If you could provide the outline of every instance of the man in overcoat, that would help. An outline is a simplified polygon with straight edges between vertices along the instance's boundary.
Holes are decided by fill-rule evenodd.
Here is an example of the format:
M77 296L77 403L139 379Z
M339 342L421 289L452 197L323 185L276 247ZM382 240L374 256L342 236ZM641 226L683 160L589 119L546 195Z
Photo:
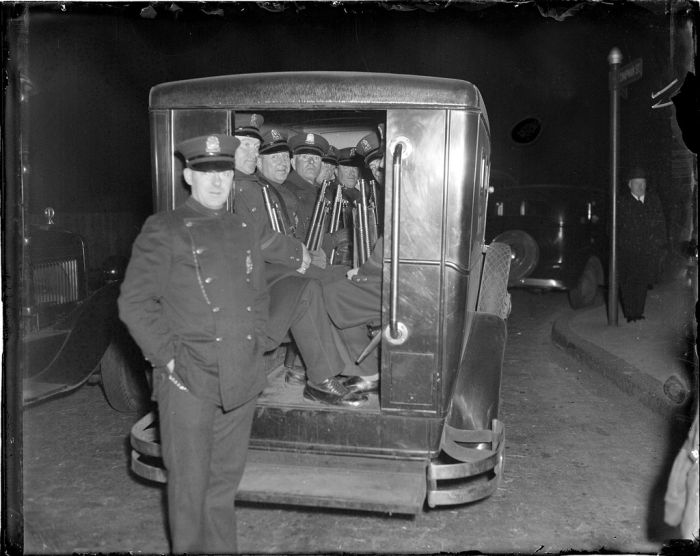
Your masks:
M153 367L153 395L158 405L162 458L168 474L168 519L173 553L232 553L237 551L234 500L244 468L256 399L267 382L261 354L270 342L267 336L268 300L260 243L266 240L261 230L225 208L233 183L234 153L240 141L231 136L214 134L184 141L176 147L186 161L183 176L192 193L186 202L170 212L160 212L148 218L135 242L118 301L120 316Z
M628 322L644 319L644 309L648 287L658 280L661 259L667 244L665 220L659 199L654 193L647 190L646 174L642 168L634 167L628 175L628 190L621 195L618 206L618 254L619 282L623 311Z

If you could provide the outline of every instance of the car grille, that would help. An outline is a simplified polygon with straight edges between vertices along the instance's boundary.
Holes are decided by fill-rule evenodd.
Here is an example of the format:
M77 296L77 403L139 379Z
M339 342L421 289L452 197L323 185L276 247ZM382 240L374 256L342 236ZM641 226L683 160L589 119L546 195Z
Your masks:
M80 300L79 264L76 258L63 260L56 260L39 263L33 266L33 282L35 302L39 304L61 304L73 302Z

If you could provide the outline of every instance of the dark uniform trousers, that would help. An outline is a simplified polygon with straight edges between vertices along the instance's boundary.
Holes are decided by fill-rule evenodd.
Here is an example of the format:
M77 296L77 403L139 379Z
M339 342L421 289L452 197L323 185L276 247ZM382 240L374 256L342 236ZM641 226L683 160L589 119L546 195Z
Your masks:
M317 383L346 370L350 356L343 352L344 346L330 322L323 301L321 282L336 281L342 269L321 269L312 265L303 275L295 270L301 266L301 242L295 238L281 234L274 234L277 239L262 246L262 252L266 262L266 278L270 296L267 330L270 341L268 347L272 348L288 340L290 332L296 343L307 370L307 376L310 381ZM257 175L247 175L236 172L234 210L247 220L256 222L256 226L269 230L270 226L261 191L261 182ZM292 218L287 213L288 230L293 230Z
M173 552L231 553L236 551L234 498L243 470L256 399L267 383L262 353L268 344L267 328L269 295L266 288L263 257L259 245L266 239L264 233L237 215L208 209L191 199L170 213L159 213L149 218L135 242L119 298L120 315L144 354L154 367L154 398L158 401L163 459L168 475L168 511ZM174 372L168 373L167 365L172 359Z
M172 552L177 553L231 554L237 552L237 529L234 509L236 492L244 471L252 422L256 406L257 396L239 406L227 411L212 401L194 396L187 390L183 390L169 379L161 368L154 379L154 392L158 403L162 456L168 474L167 499Z
M345 278L323 284L323 292L327 311L332 322L336 326L353 362L353 369L349 374L365 376L373 375L379 372L379 348L374 349L358 366L354 363L370 341L367 325L381 326L382 306L381 294L382 278L383 241L381 237L377 242L370 257L351 281Z

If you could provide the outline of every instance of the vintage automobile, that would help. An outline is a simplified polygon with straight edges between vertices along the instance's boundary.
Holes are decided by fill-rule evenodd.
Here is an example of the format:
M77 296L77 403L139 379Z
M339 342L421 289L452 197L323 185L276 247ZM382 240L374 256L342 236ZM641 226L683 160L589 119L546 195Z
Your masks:
M599 287L606 285L606 270L608 250L606 192L597 188L555 184L509 185L495 188L489 204L486 237L491 240L508 244L513 254L508 286L544 291L551 290L567 290L571 307L580 308L592 305L598 298Z
M235 112L262 113L267 124L304 133L321 133L339 147L353 145L367 132L385 128L386 181L382 193L385 210L384 228L382 330L379 337L381 392L371 395L366 406L350 408L324 405L302 398L302 385L285 384L282 364L272 367L267 388L259 398L252 433L249 457L238 495L240 500L409 514L431 507L469 502L489 496L496 489L503 474L505 433L499 414L501 371L506 339L506 318L510 309L507 281L510 253L506 244L484 244L491 153L489 123L481 95L475 85L457 80L399 75L334 72L297 72L224 76L160 84L150 91L155 202L158 210L170 210L186 198L179 159L173 156L173 146L184 138L211 133L231 133ZM132 471L154 481L167 481L167 471L161 467L157 417L151 412L132 426Z
M149 387L141 353L118 318L116 300L119 293L119 284L124 268L116 259L108 260L103 268L103 279L98 287L90 287L86 265L85 244L78 234L55 225L53 209L47 208L45 212L46 224L26 224L22 243L23 251L19 360L22 371L22 389L23 405L28 406L74 390L90 381L101 383L108 403L120 412L137 412L147 407Z

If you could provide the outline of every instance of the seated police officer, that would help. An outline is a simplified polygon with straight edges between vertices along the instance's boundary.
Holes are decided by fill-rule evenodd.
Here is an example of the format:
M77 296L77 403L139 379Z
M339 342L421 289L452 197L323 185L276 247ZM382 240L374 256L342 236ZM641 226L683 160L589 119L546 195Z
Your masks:
M321 156L321 170L316 178L315 182L318 187L321 187L325 181L335 184L337 178L338 158L338 149L332 145L329 145L328 150Z
M364 159L364 162L371 172L374 178L379 185L383 185L384 181L384 169L385 163L384 146L378 134L373 132L364 136L358 143L356 147L356 153Z
M291 169L290 150L287 141L287 131L277 128L271 128L264 133L262 144L259 150L257 163L258 177L261 183L268 186L271 207L277 215L267 215L271 218L276 216L280 224L280 231L288 235L295 236L298 223L297 208L297 198L284 186Z
M329 144L321 135L312 133L300 133L289 138L288 143L292 153L291 165L292 169L284 185L298 198L298 208L299 224L297 232L297 238L305 240L312 217L319 189L316 185L316 180L321 170L322 156L329 150Z
M361 177L361 169L363 165L363 161L361 157L357 155L355 147L347 147L338 150L338 180L344 188L353 189L356 187L358 179Z
M369 343L368 332L382 333L376 330L381 324L381 299L382 277L383 240L380 236L376 242L367 261L360 267L349 272L347 279L324 284L324 295L327 310L333 323L337 327L351 357L356 360ZM345 386L356 392L373 392L379 389L379 350L374 348L344 381ZM376 132L362 137L355 150L371 170L379 185L383 185L383 166L384 148Z
M262 255L267 262L265 271L270 300L267 333L273 347L285 342L291 333L306 368L305 385L303 396L308 399L334 405L356 406L365 401L366 397L352 393L343 385L340 375L346 368L346 361L338 348L337 339L324 305L320 281L323 277L322 269L312 263L316 258L320 267L325 267L325 256L305 258L299 267L300 253L308 253L302 243L291 235L273 232L273 237L262 244ZM262 190L266 182L255 175L242 175L237 172L233 210L258 227L270 230L270 216L265 207ZM270 129L269 137L274 145L271 153L268 147L272 145L263 143L261 159L283 152L286 142L278 129L275 135ZM236 128L237 133L253 133L255 130ZM262 159L259 166L267 168L273 165ZM272 177L280 177L281 173L267 172Z

